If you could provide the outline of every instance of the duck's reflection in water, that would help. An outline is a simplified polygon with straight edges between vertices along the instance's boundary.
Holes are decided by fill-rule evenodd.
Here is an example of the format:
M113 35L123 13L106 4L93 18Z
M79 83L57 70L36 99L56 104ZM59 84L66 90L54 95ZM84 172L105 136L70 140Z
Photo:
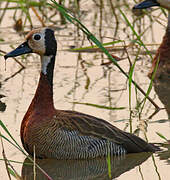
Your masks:
M109 179L108 172L108 165L106 159L107 158L96 158L98 159L82 160L65 160L47 159L45 160L41 159L37 159L36 162L52 179L57 180L68 180L72 179L76 180L81 179L100 179L104 180L105 179ZM111 179L115 178L119 176L125 172L128 171L136 166L140 165L142 163L150 157L152 153L147 153L143 152L145 153L129 154L124 156L118 157L119 156L111 157ZM30 180L34 179L33 165L27 157L23 163L22 172L22 176L24 180ZM36 180L46 180L47 178L37 167L36 170ZM29 164L31 163L31 165L27 165Z

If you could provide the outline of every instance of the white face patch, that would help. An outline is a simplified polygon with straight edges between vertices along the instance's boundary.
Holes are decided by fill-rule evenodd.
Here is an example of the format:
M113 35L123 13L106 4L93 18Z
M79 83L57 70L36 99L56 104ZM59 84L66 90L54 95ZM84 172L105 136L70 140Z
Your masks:
M29 47L31 48L33 52L39 54L39 55L43 55L45 52L45 29L42 29L41 31L37 29L37 30L32 31L31 34L29 34L27 38L28 40ZM40 39L39 40L35 39L35 36L38 35L40 36Z
M42 56L41 61L42 59L41 65L41 69L42 73L46 75L47 73L47 67L51 60L52 56L52 55L48 56Z

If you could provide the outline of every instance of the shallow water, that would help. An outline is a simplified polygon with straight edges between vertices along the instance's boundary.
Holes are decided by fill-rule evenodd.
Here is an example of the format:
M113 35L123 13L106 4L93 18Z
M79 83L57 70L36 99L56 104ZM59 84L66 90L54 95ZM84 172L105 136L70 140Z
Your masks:
M108 62L107 58L100 52L86 53L88 52L71 52L67 51L71 46L82 47L91 45L78 28L70 24L61 25L57 22L54 26L58 27L55 32L58 43L58 50L55 69L54 80L54 101L57 109L65 109L74 110L90 114L107 120L114 125L129 132L130 126L129 96L127 80L114 65L102 66L101 63ZM23 117L29 105L37 87L40 67L39 57L35 55L30 55L23 58L19 57L17 58L26 68L19 73L15 73L22 67L11 58L6 63L0 55L0 79L1 85L0 94L7 96L0 99L7 106L0 114L0 118L21 147L20 134L20 125ZM90 4L85 1L81 1L80 12L81 17L81 22L87 26L98 38L104 42L110 42L114 39L125 40L126 45L132 42L135 38L131 31L127 26L118 9L115 9L115 17L110 8L109 1L103 3L103 8L101 8L93 2ZM136 154L118 158L116 157L111 161L112 173L112 178L120 179L166 179L170 178L169 167L169 156L170 152L165 149L165 152L150 156L150 154ZM59 161L47 160L49 161L40 160L39 163L45 171L55 179L95 179L108 179L106 159L95 159L97 160L79 161ZM132 91L132 131L140 132L139 136L145 139L144 132L149 142L163 143L165 141L159 137L156 132L163 134L168 139L170 139L170 125L167 110L162 110L150 119L147 118L155 112L155 107L147 100L140 120L137 107L136 94L133 86ZM0 36L4 41L0 43L0 49L7 52L11 50L11 44L15 47L24 40L24 36L19 36L13 28L14 23L11 17L12 11L5 16L1 23L0 30ZM30 168L22 164L27 157L4 140L3 141L6 155L8 159L21 162L21 164L13 163L12 164L16 171L26 179L32 178ZM150 81L147 75L150 65L150 60L149 56L140 55L136 63L134 75L134 80L146 91ZM165 29L163 26L155 22L144 35L143 39L145 43L160 43ZM118 64L127 72L129 71L129 63L126 52L123 47L124 43L118 43L116 49L110 53L122 58L127 58ZM126 107L122 110L110 110L73 103L73 102L88 103L110 107ZM123 3L113 4L127 13L130 21L134 22L137 18ZM135 28L139 32L143 32L150 24L147 17ZM0 179L8 179L4 163L1 159L0 164ZM131 61L133 62L138 49L135 47L128 47L127 51ZM164 107L153 88L152 89L150 96L159 107ZM167 94L159 90L160 94L160 98L168 99ZM162 23L166 25L166 18L162 15L160 19ZM137 97L138 100L142 100L143 96L138 90ZM35 27L41 26L34 16L34 21ZM156 50L158 46L150 46L148 50ZM42 175L37 174L37 179L43 179ZM160 81L160 86L166 89L166 82L162 86ZM0 127L1 133L6 135L4 131ZM116 16L120 24L116 24ZM29 26L24 30L29 32ZM157 15L160 11L153 12ZM2 153L2 147L0 144L0 150ZM129 4L131 8L134 3ZM97 1L99 5L101 1ZM58 20L58 15L55 16Z

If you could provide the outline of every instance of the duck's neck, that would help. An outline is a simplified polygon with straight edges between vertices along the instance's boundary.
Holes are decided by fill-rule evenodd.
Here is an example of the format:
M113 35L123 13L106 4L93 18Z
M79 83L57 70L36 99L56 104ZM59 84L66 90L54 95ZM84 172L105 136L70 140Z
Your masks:
M51 55L47 56L42 56L41 59L41 73L45 75L47 77L48 81L48 82L51 86L52 88L53 84L53 76L55 61L55 55Z
M40 77L37 89L34 97L30 106L30 108L35 110L38 109L41 111L43 109L47 111L48 111L50 107L50 109L54 109L53 96L53 75L55 60L55 54L53 57L53 55L51 56L45 56L41 58L41 63L42 65L41 70Z

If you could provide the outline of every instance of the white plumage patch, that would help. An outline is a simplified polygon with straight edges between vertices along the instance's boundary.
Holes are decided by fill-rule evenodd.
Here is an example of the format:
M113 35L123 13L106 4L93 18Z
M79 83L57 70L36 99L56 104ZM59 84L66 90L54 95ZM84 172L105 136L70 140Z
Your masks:
M51 60L52 56L52 55L48 56L42 56L41 69L42 73L46 75L47 73L47 67Z

